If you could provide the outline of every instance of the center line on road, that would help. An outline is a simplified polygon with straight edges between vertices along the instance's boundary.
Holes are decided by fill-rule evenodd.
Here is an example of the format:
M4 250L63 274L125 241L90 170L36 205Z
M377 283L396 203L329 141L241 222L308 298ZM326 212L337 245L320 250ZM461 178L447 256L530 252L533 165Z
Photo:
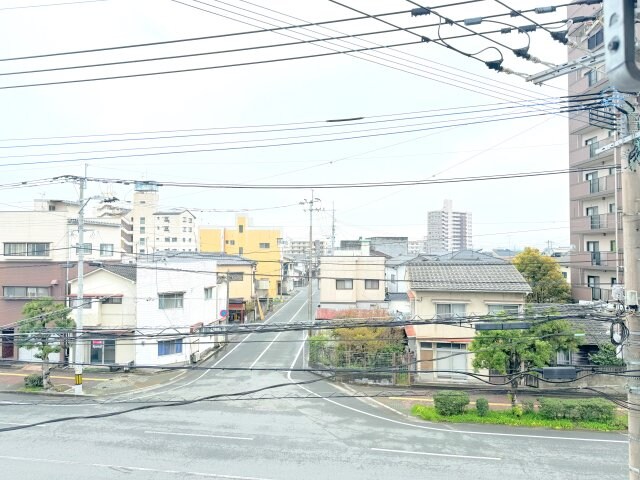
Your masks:
M283 332L279 332L274 338L260 354L250 366L249 368L252 369L269 349L273 344L279 337ZM287 323L287 324L291 323L291 322L302 309L307 305L308 301L307 299L302 305L299 309L295 312Z
M224 436L226 435L201 434L185 433L172 432L152 431L145 431L146 434L165 435L177 436L194 437L215 438L236 440L251 441L255 439L251 437Z
M453 458L470 459L487 460L496 461L500 461L503 459L496 457L489 457L477 456L463 455L449 454L426 452L410 451L390 449L380 448L371 448L371 450L392 453L397 453L419 455L441 457Z

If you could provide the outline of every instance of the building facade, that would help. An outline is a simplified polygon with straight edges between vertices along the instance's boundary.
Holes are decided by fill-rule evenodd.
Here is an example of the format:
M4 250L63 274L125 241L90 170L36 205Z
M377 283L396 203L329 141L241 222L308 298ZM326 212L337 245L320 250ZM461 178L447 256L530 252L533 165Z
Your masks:
M426 253L431 254L440 254L468 249L472 249L472 214L468 212L453 211L451 200L445 200L442 210L428 212L427 221Z
M130 235L132 239L131 253L138 255L151 254L162 251L193 252L198 252L198 231L195 215L186 209L160 209L158 185L152 182L136 182L133 199L133 206L128 215L127 226L131 225Z
M227 228L203 227L199 229L199 247L201 252L222 252L232 255L239 255L256 262L255 275L257 296L261 298L273 298L282 293L282 257L281 248L282 238L280 229L272 229L252 228L249 224L249 219L245 216L237 216L235 227Z
M608 121L603 121L600 111L582 111L569 117L569 167L583 170L570 173L570 232L571 244L576 248L570 254L572 295L575 300L610 300L611 288L614 283L623 283L622 272L616 265L622 265L622 238L620 173L616 173L613 148L599 154L597 149L613 142L613 125ZM576 46L568 47L568 61L574 60L585 55L585 52L598 53L604 49L603 27L601 21L585 23L572 31L571 38ZM576 70L568 75L568 95L597 94L609 86L606 77L602 72L604 66L604 62L589 68ZM581 15L602 17L602 5L568 6L569 17Z

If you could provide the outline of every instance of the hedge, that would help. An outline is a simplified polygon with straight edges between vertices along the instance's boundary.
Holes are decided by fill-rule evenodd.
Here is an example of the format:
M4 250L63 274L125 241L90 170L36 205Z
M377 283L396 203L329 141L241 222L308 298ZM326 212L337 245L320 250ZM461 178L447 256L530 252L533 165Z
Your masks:
M464 413L466 407L470 402L468 393L455 391L438 391L433 397L435 408L438 414L445 416L457 415Z
M476 400L476 410L478 415L482 417L488 416L487 415L489 411L489 403L487 399L482 397L481 397Z
M25 387L30 388L44 387L43 386L43 379L41 374L31 374L24 377L24 379Z
M543 398L539 400L540 405L539 412L542 418L551 419L567 419L575 421L586 421L609 422L613 421L615 417L615 408L614 404L602 399L557 399Z

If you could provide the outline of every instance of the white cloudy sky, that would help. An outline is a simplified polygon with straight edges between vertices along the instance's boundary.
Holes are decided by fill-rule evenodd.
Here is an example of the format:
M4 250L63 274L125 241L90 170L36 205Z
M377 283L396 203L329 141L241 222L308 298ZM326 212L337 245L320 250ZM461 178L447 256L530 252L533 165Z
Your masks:
M291 130L269 133L221 135L219 130L199 130L195 133L219 133L207 136L17 148L22 145L132 138L116 136L46 140L15 140L25 139L282 124L465 107L566 94L566 77L553 81L549 87L535 87L518 76L494 73L479 62L428 42L374 53L367 58L388 66L365 61L361 55L336 55L292 61L135 78L6 89L0 89L0 184L81 173L87 163L89 175L97 177L234 184L247 183L307 184L445 178L560 169L568 167L567 116L551 115L425 131L435 117L404 122L417 132L349 140L267 148L212 150L263 138L296 137L329 130ZM232 33L279 25L352 17L358 14L327 0L205 0L110 0L31 8L9 8L63 2L59 0L4 0L0 7L0 58L5 58ZM557 245L568 245L568 177L561 175L536 178L406 187L315 191L326 210L317 216L318 235L329 236L331 208L335 204L337 238L377 235L424 236L426 211L440 208L445 197L453 200L454 208L474 212L474 247L545 246L549 239ZM317 44L284 47L96 68L0 76L0 87L240 63L328 52ZM214 51L296 41L273 32L87 54L0 62L0 73ZM253 209L296 204L310 195L309 190L224 190L166 187L161 190L163 206L211 209ZM0 190L0 209L24 209L37 197L75 198L77 189L70 184ZM286 208L251 211L254 226L282 226L289 237L304 237L308 217L298 205ZM531 34L531 54L553 63L565 62L566 49L543 32ZM496 2L489 0L437 11L456 20L507 11ZM343 0L346 4L370 14L409 10L415 6L404 0ZM372 19L335 24L330 27L349 34L391 29L389 25ZM547 68L505 54L504 67L531 74ZM412 18L408 13L384 18L404 27L436 22L434 15ZM418 40L404 31L365 37L385 45ZM131 188L91 184L92 194L114 192L122 199L131 199ZM316 26L311 30L284 32L297 39L339 34ZM459 49L477 52L489 44L477 38L451 41ZM102 159L98 157L192 149L209 150L204 152ZM232 224L234 213L201 213L208 224ZM527 43L523 33L493 36L509 46L520 47ZM340 124L330 131L348 132L376 126ZM522 9L541 5L540 1L512 0L508 3ZM567 17L563 10L555 14L535 17L540 23ZM442 35L465 33L458 27L443 27ZM100 151L143 147L147 149L100 153ZM487 119L506 110L474 115ZM489 50L481 55L487 60L498 55ZM501 27L488 23L478 28L489 30ZM249 141L220 146L219 141ZM425 35L436 36L435 29L420 31ZM284 17L260 5L298 18ZM323 44L335 49L354 45ZM289 138L278 143L302 141Z

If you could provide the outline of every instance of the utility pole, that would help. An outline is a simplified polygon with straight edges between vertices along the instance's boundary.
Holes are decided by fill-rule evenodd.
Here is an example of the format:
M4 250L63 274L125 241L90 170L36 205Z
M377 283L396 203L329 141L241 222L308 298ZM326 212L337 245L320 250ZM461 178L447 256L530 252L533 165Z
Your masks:
M626 304L627 310L626 323L629 330L629 336L625 358L628 370L635 370L640 369L640 317L638 313L638 293L640 285L640 176L637 160L633 161L630 158L621 174L622 192L622 208L624 275L624 286L626 294ZM628 412L629 448L629 478L633 480L640 480L640 412L631 407ZM640 405L640 378L630 376L628 383L628 401L630 405Z
M313 267L313 212L320 210L314 207L315 203L320 201L320 199L314 197L314 192L312 188L311 193L311 199L309 200L305 199L301 204L308 206L309 216L309 237L308 260L308 269L307 273L308 287L308 296L307 300L308 306L308 316L309 322L313 320L312 284L313 277L312 273Z
M85 176L80 179L79 198L80 208L78 214L78 240L79 248L77 248L78 261L77 274L77 303L75 354L75 382L74 393L81 396L83 392L83 381L82 377L85 358L84 343L81 338L83 334L83 326L84 294L83 290L84 270L84 209L85 205L84 194L86 186L86 165L85 168Z
M336 203L332 202L332 220L331 241L331 253L332 257L334 255L335 245L335 204Z

